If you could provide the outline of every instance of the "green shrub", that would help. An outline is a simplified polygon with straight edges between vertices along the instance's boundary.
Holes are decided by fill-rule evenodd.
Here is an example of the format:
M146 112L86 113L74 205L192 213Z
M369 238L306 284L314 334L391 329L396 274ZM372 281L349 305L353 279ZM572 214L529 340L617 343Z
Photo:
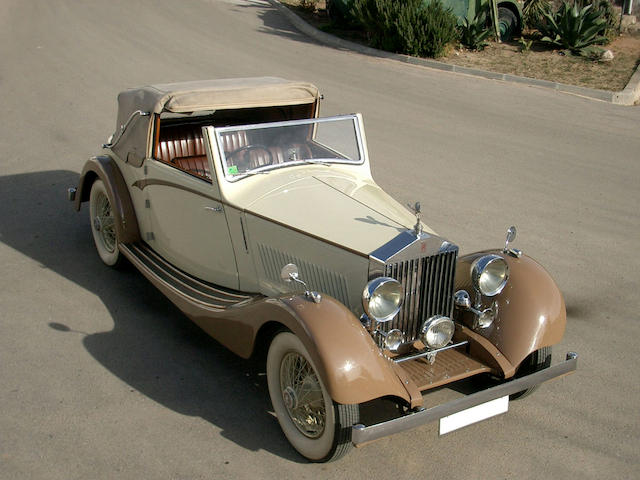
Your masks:
M600 34L607 38L607 43L613 40L618 34L619 22L619 15L615 11L610 0L600 0L594 3L594 7L595 11L599 12L601 16L605 21L605 27Z
M353 11L356 18L367 34L372 46L390 51L419 56L438 57L444 55L447 45L457 39L456 18L450 9L445 8L440 0L433 0L425 5L422 0L355 0Z
M362 27L366 34L372 47L390 51L401 51L402 45L397 30L396 25L400 11L403 7L399 2L372 0L355 0L353 8L353 12L356 20Z
M326 0L326 7L327 13L331 21L335 24L343 26L350 26L354 21L352 10L353 8L354 0Z
M491 32L487 26L487 13L489 4L482 5L481 0L476 0L475 16L471 21L466 17L463 18L461 23L458 28L460 36L460 41L462 45L472 50L481 50L489 44L485 41Z
M577 2L572 5L565 0L558 10L554 13L544 13L545 22L540 24L539 29L543 36L542 41L550 43L556 46L570 50L573 54L586 54L592 50L587 48L596 44L601 44L607 41L603 34L606 24L599 11L593 9L591 4L581 8Z

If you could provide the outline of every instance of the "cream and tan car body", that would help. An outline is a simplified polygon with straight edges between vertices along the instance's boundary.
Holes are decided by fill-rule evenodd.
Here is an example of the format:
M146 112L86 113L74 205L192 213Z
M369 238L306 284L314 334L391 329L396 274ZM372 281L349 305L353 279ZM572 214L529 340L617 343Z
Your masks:
M353 443L360 444L526 388L576 369L574 354L563 363L441 406L423 410L426 391L475 375L488 374L502 381L516 378L519 366L532 352L561 341L566 320L563 297L545 269L525 255L512 255L507 248L489 252L504 258L510 269L509 283L491 301L498 314L490 329L474 328L473 315L454 306L453 292L464 288L471 293L470 264L488 251L458 257L458 246L439 236L381 189L372 179L361 115L339 117L355 126L361 156L357 162L331 164L313 163L270 170L266 173L230 178L221 132L234 126L316 119L320 97L315 85L272 78L252 78L149 86L120 93L117 130L101 153L86 162L74 197L77 210L88 199L92 183L99 178L106 186L112 205L119 251L196 324L236 354L247 358L278 329L287 328L302 340L334 402L356 404L388 397L407 407L410 414L380 425L354 425ZM380 275L395 277L405 287L405 304L397 317L380 328L409 328L405 351L390 352L363 313L362 292L368 281ZM436 313L455 317L454 347L427 356L416 332L428 307ZM300 278L322 298L317 302L281 279L281 269L288 264L298 265ZM429 295L435 306L420 304Z

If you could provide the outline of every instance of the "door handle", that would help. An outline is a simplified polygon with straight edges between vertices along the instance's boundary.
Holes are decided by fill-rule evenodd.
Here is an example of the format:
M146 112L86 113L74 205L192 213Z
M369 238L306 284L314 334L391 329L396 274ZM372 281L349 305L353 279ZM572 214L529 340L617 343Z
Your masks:
M207 206L203 208L206 210L208 210L219 213L223 211L223 210L222 206L218 206L214 207Z

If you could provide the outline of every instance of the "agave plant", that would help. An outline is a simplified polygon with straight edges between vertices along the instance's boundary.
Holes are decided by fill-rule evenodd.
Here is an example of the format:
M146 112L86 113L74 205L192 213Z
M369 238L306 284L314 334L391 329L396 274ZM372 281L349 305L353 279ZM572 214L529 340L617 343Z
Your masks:
M491 32L487 27L487 19L486 17L488 4L482 4L481 0L476 0L475 16L471 21L466 17L462 19L461 23L458 27L460 34L460 42L466 47L472 50L482 50L488 43L485 41Z
M605 43L607 39L601 35L606 23L599 11L592 10L591 4L581 8L577 1L572 5L565 0L560 8L554 13L544 13L545 22L538 28L544 36L541 40L569 50L573 53L580 54L588 47L597 44Z

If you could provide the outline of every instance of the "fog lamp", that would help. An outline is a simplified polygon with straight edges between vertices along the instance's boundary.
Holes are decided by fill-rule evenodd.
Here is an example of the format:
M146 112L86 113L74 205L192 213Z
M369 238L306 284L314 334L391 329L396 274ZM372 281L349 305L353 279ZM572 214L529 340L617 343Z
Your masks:
M424 322L421 329L420 338L425 345L430 348L435 349L443 348L445 346L451 341L455 330L454 322L449 317L437 315L430 318Z
M398 329L393 329L386 333L385 340L385 344L388 349L392 351L397 351L400 346L404 343L404 336L402 332Z

